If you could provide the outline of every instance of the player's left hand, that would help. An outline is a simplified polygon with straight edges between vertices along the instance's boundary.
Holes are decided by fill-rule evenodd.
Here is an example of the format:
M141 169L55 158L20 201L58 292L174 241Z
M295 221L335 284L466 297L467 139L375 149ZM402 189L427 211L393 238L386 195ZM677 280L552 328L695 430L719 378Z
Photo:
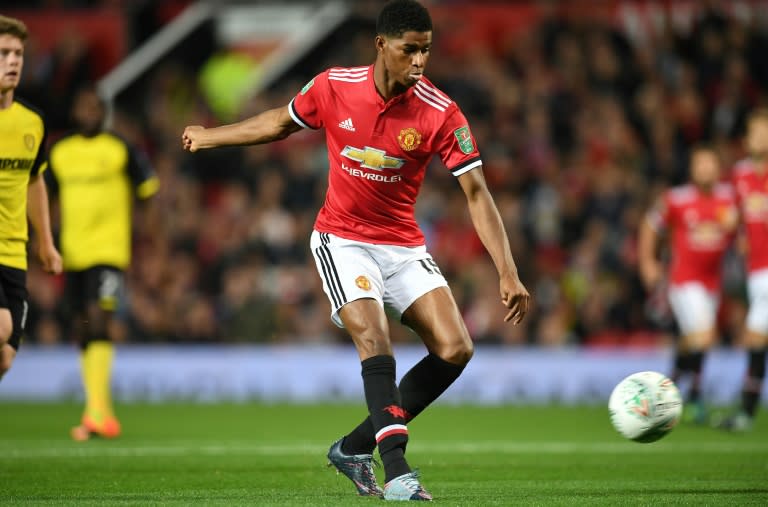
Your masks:
M62 271L62 258L55 246L51 245L41 245L39 252L39 256L43 269L47 272L53 274L60 274Z
M501 277L500 282L500 291L502 304L509 310L504 318L505 322L511 322L515 325L519 324L528 312L530 303L530 294L524 286L517 275L510 274Z

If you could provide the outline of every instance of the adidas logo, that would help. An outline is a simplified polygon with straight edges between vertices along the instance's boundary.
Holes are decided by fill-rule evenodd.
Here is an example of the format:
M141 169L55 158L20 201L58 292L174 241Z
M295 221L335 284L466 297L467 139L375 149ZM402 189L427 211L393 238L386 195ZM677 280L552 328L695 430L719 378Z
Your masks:
M355 128L353 125L351 117L346 119L339 123L339 127L347 130L353 132L355 132Z

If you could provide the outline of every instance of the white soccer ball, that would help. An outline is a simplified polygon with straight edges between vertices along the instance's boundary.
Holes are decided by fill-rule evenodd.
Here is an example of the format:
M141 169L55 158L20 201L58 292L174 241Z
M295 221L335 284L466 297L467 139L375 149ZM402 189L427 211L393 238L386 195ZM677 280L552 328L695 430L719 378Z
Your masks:
M649 443L660 439L670 432L680 420L683 407L682 398L676 385L663 374L651 370L630 375L617 384L610 396L609 404L610 419L616 430L625 437L638 442Z

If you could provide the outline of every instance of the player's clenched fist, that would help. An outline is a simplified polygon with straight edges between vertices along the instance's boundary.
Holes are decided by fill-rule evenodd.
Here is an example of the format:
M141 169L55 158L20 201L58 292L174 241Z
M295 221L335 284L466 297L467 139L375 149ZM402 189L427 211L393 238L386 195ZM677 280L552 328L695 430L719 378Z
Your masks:
M193 152L197 151L200 147L200 134L206 129L203 127L198 125L196 126L190 126L186 127L182 135L182 141L183 149Z

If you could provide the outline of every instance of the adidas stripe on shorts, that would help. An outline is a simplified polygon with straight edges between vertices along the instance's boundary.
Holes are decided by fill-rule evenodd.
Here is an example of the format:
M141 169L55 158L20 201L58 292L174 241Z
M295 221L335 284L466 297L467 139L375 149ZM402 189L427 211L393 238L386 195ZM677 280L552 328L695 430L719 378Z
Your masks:
M318 272L322 280L324 290L331 304L331 319L338 327L344 327L337 313L345 304L363 298L371 298L393 309L399 317L419 297L439 287L448 286L446 281L435 262L424 246L411 247L374 244L340 238L332 234L313 231L310 244Z

